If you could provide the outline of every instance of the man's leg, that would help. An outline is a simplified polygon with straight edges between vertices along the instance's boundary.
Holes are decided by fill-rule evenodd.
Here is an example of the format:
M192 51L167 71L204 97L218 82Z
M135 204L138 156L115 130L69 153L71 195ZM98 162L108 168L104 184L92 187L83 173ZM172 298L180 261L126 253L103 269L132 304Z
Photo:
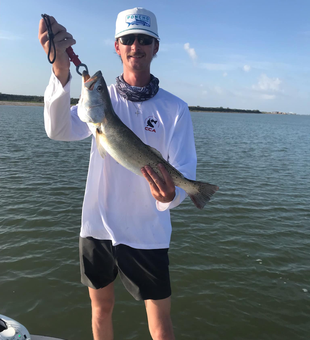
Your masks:
M113 332L112 315L114 304L114 284L112 283L107 286L101 289L97 289L89 288L89 293L91 301L92 313L92 328L94 340L113 340Z
M172 323L170 315L171 305L171 297L160 300L145 300L145 303L148 321L149 329L153 340L175 340Z

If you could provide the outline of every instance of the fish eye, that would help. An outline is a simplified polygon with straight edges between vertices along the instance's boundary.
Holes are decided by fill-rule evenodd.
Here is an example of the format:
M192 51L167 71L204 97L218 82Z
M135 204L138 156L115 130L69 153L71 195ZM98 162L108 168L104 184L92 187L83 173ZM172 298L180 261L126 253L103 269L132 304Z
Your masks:
M100 84L97 88L97 91L100 91L98 92L102 91L102 86Z

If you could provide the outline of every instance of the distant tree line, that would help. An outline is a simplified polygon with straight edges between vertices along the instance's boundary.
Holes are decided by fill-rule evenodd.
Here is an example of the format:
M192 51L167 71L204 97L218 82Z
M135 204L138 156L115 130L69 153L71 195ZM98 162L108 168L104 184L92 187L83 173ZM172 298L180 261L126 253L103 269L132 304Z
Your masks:
M42 96L21 95L17 95L7 94L0 93L0 101L20 102L35 103L44 103L44 97ZM79 99L75 98L71 98L71 104L73 105L77 104Z
M17 95L16 95L0 93L0 101L22 102L33 103L44 103L44 97L42 96ZM189 106L189 110L191 111L210 112L230 112L251 113L262 113L261 111L257 110L253 110L235 109L219 107L209 107L193 106ZM72 105L76 105L80 99L76 98L71 98L71 103Z
M28 102L43 103L44 101L43 97L41 96L32 96L18 95L6 94L0 93L0 101L9 101L24 102Z
M262 113L262 112L258 110L240 109L235 109L220 107L209 107L193 106L189 106L189 110L192 111L211 112L229 112L248 113Z

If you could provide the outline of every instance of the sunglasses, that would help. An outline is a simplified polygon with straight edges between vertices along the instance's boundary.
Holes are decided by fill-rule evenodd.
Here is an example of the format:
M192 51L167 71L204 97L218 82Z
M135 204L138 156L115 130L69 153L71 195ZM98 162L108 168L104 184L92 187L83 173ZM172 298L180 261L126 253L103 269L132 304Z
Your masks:
M154 38L147 35L140 34L134 35L136 34L131 34L120 37L119 39L122 45L129 45L131 46L134 42L137 37L137 39L139 44L142 45L151 45L154 39Z

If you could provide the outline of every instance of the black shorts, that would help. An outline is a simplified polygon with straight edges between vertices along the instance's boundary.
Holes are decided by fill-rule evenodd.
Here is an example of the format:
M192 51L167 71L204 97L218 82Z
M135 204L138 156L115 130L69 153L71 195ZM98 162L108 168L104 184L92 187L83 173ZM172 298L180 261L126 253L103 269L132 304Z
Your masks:
M97 289L103 288L114 281L118 273L123 284L129 293L137 300L145 300L149 299L156 300L167 298L171 295L171 290L169 272L169 266L168 249L161 249L149 250L137 249L121 244L113 247L111 240L100 240L90 237L84 238L80 237L79 247L80 255L81 282L85 285L92 288Z

